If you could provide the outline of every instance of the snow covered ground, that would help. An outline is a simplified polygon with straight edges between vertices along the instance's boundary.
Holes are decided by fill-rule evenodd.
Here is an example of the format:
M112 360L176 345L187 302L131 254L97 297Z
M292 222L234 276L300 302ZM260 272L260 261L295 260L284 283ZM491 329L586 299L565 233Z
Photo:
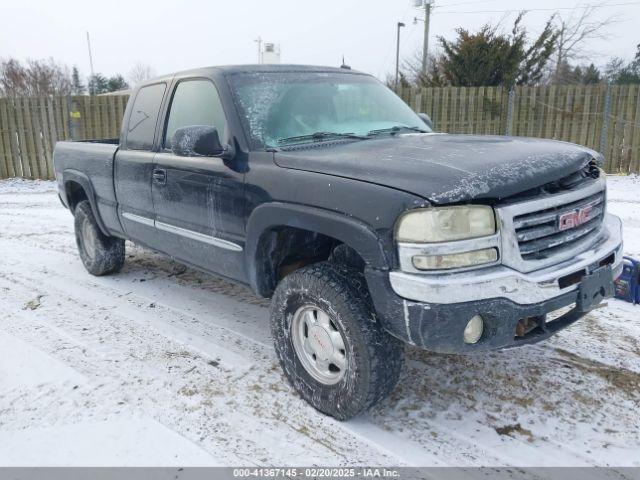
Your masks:
M607 308L593 313L544 344L477 357L444 356L409 348L407 368L394 394L368 414L344 424L319 414L296 396L281 374L271 343L268 322L268 303L242 288L188 269L170 260L129 244L125 269L118 275L96 279L85 272L77 255L70 214L57 201L54 182L0 181L0 465L346 465L521 466L592 465L640 466L640 307L612 300ZM609 211L624 217L626 252L640 257L640 177L610 177Z

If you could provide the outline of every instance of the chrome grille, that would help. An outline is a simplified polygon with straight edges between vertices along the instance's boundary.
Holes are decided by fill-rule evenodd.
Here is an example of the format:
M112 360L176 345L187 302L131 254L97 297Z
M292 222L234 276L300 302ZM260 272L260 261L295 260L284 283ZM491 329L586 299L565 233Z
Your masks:
M605 197L604 190L584 198L570 203L520 215L513 218L513 224L521 257L525 260L536 260L548 258L559 251L570 247L575 243L586 238L591 234L596 232L602 223L605 211ZM561 229L560 220L563 216L586 210L590 213L584 222L577 225L566 225Z

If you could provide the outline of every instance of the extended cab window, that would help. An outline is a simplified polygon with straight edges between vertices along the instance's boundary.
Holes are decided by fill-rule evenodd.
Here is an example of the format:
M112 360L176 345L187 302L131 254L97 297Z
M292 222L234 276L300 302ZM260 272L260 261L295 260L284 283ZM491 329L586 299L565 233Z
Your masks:
M127 143L127 148L138 150L152 150L157 119L166 87L166 84L161 83L144 87L139 90L133 105L128 124Z
M171 104L164 140L164 148L170 148L172 139L177 129L188 126L201 125L214 127L218 130L220 137L223 137L226 126L226 121L222 105L216 88L210 80L189 80L178 83Z

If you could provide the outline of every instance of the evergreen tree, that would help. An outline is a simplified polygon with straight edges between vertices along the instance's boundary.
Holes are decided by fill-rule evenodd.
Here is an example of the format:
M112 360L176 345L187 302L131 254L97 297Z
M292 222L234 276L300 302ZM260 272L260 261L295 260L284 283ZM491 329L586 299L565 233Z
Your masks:
M528 44L527 30L522 26L522 19L524 14L520 14L514 24L511 35L499 33L496 26L486 25L474 34L463 28L457 29L458 37L452 42L441 37L439 41L443 49L443 54L437 66L450 85L457 86L495 86L532 85L538 83L543 77L545 67L554 52L556 35L550 20L533 43Z
M559 65L556 65L556 69L552 77L553 83L561 85L581 84L584 85L597 84L602 82L602 77L600 71L593 63L587 66L571 66L568 62L564 61Z
M640 43L637 47L637 51L633 60L627 64L620 58L613 58L607 66L607 76L610 82L616 84L636 84L640 83Z
M130 88L128 84L125 80L122 75L118 74L109 78L107 81L106 88L106 92L114 92L125 89Z
M597 84L602 82L602 78L600 70L592 63L591 63L584 72L582 76L581 83L586 85L593 84Z
M89 77L88 87L90 95L96 95L108 92L107 87L108 80L100 73L97 73Z
M86 91L86 87L82 82L80 78L79 71L75 65L72 70L72 95L83 95Z

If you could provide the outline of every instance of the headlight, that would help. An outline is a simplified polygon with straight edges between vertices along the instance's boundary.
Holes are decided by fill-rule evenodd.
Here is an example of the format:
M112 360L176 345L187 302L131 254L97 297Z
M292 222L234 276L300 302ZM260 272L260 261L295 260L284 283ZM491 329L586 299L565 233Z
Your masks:
M493 209L488 206L478 205L476 206L463 206L441 207L414 210L403 215L398 222L396 230L396 238L398 242L421 243L433 243L475 238L492 235L496 232L496 224Z

